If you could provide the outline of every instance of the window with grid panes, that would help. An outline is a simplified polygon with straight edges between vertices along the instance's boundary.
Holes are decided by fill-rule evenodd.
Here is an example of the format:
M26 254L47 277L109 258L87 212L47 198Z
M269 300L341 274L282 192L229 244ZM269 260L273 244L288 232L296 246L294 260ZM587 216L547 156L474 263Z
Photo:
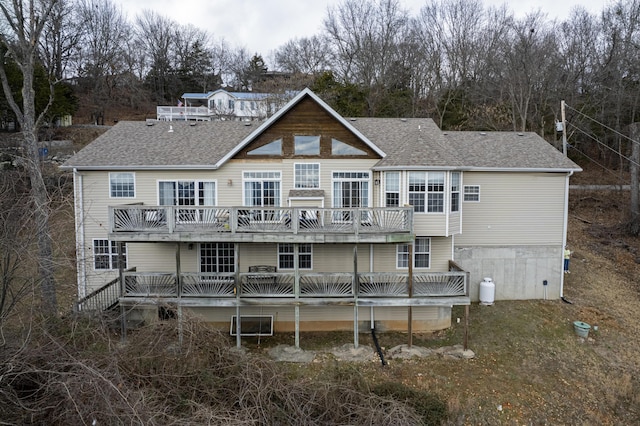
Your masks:
M230 243L200 243L200 272L205 273L222 273L226 272L231 273L235 272L235 253L234 244Z
M294 269L294 244L290 243L283 243L278 245L278 269ZM299 244L298 249L298 265L299 269L312 269L312 244Z

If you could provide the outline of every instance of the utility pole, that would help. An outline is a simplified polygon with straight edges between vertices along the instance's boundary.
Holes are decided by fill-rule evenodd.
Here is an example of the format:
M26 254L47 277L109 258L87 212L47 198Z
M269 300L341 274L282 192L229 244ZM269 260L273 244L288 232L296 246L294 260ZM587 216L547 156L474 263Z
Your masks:
M561 102L561 112L562 134L562 142L563 152L564 156L567 156L567 143L566 122L565 106L565 102L563 99Z
M631 205L630 232L634 235L640 235L640 184L639 180L640 170L640 123L632 123L630 126L630 136L632 147L632 152L630 164L630 172L631 180L630 184L631 196Z

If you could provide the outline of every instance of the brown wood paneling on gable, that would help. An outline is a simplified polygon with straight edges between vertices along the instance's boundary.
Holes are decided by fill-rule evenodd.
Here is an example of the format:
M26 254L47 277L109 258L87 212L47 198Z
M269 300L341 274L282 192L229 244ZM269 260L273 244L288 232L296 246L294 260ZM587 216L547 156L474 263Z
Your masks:
M366 158L380 158L380 156L343 125L320 106L310 97L306 97L268 128L252 142L238 153L234 158L239 159L294 158L355 158L359 159ZM320 155L294 155L294 135L321 135L320 148ZM248 155L246 153L278 139L282 139L283 156L268 156ZM331 151L332 139L337 139L366 153L366 155L332 156Z

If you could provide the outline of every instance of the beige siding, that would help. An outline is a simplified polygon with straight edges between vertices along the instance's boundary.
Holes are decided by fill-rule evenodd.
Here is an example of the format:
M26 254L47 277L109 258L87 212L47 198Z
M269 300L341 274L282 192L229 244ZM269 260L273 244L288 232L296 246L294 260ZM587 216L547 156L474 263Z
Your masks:
M348 331L354 329L354 307L333 306L317 307L303 306L299 309L300 331L326 331L339 330ZM413 307L412 312L413 332L424 332L442 329L451 325L451 309L440 307ZM243 307L240 311L240 315L272 316L274 321L274 333L295 331L295 309L290 306L262 306L260 307ZM378 331L396 330L401 331L407 331L408 311L406 307L378 307L373 310L373 317ZM236 308L185 308L186 315L195 315L208 322L214 323L224 331L229 331L232 316L236 315ZM366 333L370 331L370 325L372 309L364 307L358 309L359 328L361 333ZM304 343L304 334L301 339Z
M414 269L414 272L446 272L449 268L449 261L452 255L452 239L441 237L431 237L431 266L427 269ZM400 269L396 268L396 245L391 244L387 245L374 245L375 260L374 263L374 272L406 271L406 269Z
M462 225L462 218L460 213L450 213L449 217L448 230L448 235L456 235L461 233Z
M446 236L446 228L447 215L444 213L419 213L415 212L413 215L414 221L414 228L416 235Z
M462 202L463 223L462 234L455 238L455 246L532 245L562 244L563 238L564 208L566 175L547 173L529 173L465 172L464 177L464 185L480 185L480 202Z

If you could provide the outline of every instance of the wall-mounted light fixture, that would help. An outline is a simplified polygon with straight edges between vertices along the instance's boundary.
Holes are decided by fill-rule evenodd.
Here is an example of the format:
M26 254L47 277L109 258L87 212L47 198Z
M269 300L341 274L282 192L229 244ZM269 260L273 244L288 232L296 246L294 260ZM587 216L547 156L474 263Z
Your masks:
M374 185L378 186L380 183L380 179L375 179L374 181Z
M232 186L233 184L233 183L232 179L228 179L227 184L228 186Z
M188 246L188 250L193 250L194 246L194 245L193 243L189 243Z

